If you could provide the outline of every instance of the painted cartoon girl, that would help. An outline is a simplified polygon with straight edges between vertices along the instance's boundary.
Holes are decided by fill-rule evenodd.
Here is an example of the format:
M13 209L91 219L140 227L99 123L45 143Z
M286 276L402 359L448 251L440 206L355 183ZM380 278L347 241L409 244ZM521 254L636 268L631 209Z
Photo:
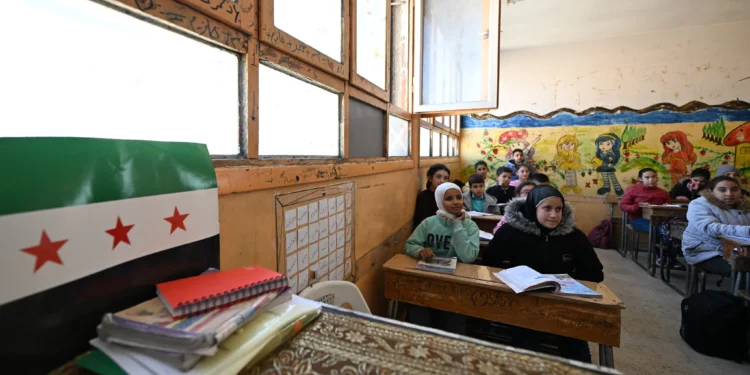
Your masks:
M581 190L577 185L577 175L576 170L584 169L586 167L581 164L581 156L578 151L579 142L575 135L564 135L557 141L557 154L553 160L559 169L564 170L565 176L565 185L560 191L564 193L568 193L572 190L575 194L580 194Z
M660 141L664 148L664 152L662 156L662 162L669 165L668 171L671 175L673 185L677 185L683 177L688 177L693 165L697 160L697 156L694 151L692 144L688 141L687 136L683 131L673 131L665 134L661 137Z
M614 185L615 193L619 196L623 195L623 190L618 181L615 174L615 167L619 162L621 155L620 153L621 141L619 137L613 133L607 133L599 135L595 141L596 149L596 157L592 159L592 163L596 166L596 171L600 172L604 185L596 191L600 195L605 195L611 191L610 183Z
M523 149L526 164L532 164L535 152L534 145L541 139L541 135L537 136L530 144L526 139L529 135L525 128L518 131L512 130L504 132L499 136L498 142L507 148L506 160L512 160L512 153L514 149Z

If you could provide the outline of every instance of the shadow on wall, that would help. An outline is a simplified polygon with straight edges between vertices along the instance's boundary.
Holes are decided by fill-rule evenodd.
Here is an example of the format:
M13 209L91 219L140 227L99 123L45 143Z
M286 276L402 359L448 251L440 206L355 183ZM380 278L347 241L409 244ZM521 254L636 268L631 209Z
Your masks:
M668 190L698 167L714 172L720 165L733 164L741 171L741 185L748 186L747 176L750 172L750 103L735 101L724 105L711 107L694 102L685 106L664 110L665 105L656 105L640 111L620 108L613 110L596 108L578 113L563 109L542 117L521 111L501 118L490 115L462 117L461 142L461 179L466 180L474 170L473 164L480 159L486 161L493 176L498 168L506 164L513 149L523 149L528 163L549 176L552 184L565 193L588 195L622 194L623 190L636 183L638 170L648 167L656 170L660 177L660 186Z

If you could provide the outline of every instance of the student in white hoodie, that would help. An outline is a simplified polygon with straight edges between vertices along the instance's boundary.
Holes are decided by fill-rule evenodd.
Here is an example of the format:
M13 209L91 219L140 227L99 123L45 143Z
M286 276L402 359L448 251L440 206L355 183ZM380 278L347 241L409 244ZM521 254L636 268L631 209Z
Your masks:
M719 176L710 181L706 189L701 193L702 197L694 200L689 205L687 215L689 223L683 235L682 246L686 261L690 264L709 273L727 276L731 274L731 265L722 256L722 247L719 235L746 239L750 239L750 201L746 200L738 183L735 179L725 176Z

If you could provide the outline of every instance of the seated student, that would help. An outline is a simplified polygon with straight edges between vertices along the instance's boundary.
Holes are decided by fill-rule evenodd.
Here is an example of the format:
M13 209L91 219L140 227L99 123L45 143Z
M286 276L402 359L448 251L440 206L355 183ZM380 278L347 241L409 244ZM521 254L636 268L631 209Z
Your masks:
M506 167L502 167L497 170L496 178L498 183L494 186L486 189L486 193L496 198L498 204L503 204L508 202L514 197L514 187L510 186L511 178L513 174L512 170Z
M566 273L576 279L601 283L603 279L603 267L586 235L577 228L572 208L564 199L563 194L551 186L541 185L533 188L525 199L514 199L506 208L507 224L502 226L495 234L484 253L482 261L485 266L507 268L524 265L544 274L557 274ZM589 347L587 342L581 340L559 336L554 337L562 357L591 363ZM529 350L539 351L541 332L515 327L512 336L512 345Z
M450 171L444 164L434 164L427 170L427 180L426 189L418 194L416 204L414 219L414 226L415 228L425 219L436 214L438 207L435 201L435 192L436 188L450 179Z
M538 184L536 185L550 185L550 181L548 176L546 174L540 173L534 173L529 177L529 181L533 181L534 182Z
M518 176L516 175L517 167L520 165L525 163L525 152L521 149L514 149L512 152L512 159L506 163L505 167L511 169L512 173L512 177L511 180L514 181L518 179ZM531 166L531 174L535 172Z
M463 209L463 202L461 190L454 183L445 183L437 187L435 194L435 198L438 209L437 214L426 219L418 226L407 241L405 247L405 254L417 259L428 259L434 257L457 257L459 262L466 263L472 263L479 254L479 229ZM407 314L407 320L411 323L440 329L458 334L465 334L466 324L466 317L460 314L452 313L419 306L410 305Z
M620 204L621 210L628 213L629 222L635 231L648 233L650 229L650 224L648 220L642 217L642 211L641 206L646 205L660 205L670 202L669 194L665 190L658 187L658 177L656 171L651 168L644 168L638 171L638 183L628 188L622 197ZM684 269L683 265L672 258L670 262L671 267L675 269ZM660 262L660 258L656 260Z
M511 181L510 185L514 187L523 182L527 182L531 174L532 169L529 165L523 164L519 164L516 169L516 175L517 179L512 181Z
M518 184L515 188L515 193L514 198L525 198L530 190L537 186L535 182L529 181ZM503 216L503 218L501 219L493 230L493 233L497 232L497 231L503 224L507 223L507 216Z
M463 206L465 210L472 211L490 213L499 213L496 199L492 196L485 193L484 180L482 176L478 174L475 174L469 177L470 192L463 193Z
M702 168L697 168L692 171L690 179L684 181L674 186L670 192L670 197L675 200L686 201L691 201L700 197L700 191L703 189L710 179L710 171Z
M488 171L488 166L486 162L480 160L475 163L475 174L481 175L484 180L485 184L485 188L493 187L496 183L495 181L487 177ZM462 187L462 192L468 192L470 189L470 184L468 183Z
M717 176L726 176L734 179L740 182L740 175L739 171L736 167L729 165L722 165L717 170ZM750 198L750 192L744 189L741 189L743 195Z
M710 181L708 188L701 193L702 197L690 202L687 213L688 225L683 234L682 244L685 260L690 264L709 273L725 276L731 275L732 267L723 257L723 248L718 235L723 235L750 239L750 202L743 197L739 184L736 180L726 176L719 176Z

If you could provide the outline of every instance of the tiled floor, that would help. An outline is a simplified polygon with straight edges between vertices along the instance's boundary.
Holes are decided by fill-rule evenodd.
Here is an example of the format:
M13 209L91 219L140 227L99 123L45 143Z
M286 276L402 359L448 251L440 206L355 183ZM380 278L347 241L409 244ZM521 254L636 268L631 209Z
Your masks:
M651 277L628 258L624 258L614 250L596 250L604 266L605 283L624 303L626 307L622 314L621 348L614 348L615 368L626 374L714 374L719 375L750 374L750 363L740 364L727 360L705 356L694 351L679 336L681 296L667 286L658 277ZM598 345L591 345L593 362L598 361Z

